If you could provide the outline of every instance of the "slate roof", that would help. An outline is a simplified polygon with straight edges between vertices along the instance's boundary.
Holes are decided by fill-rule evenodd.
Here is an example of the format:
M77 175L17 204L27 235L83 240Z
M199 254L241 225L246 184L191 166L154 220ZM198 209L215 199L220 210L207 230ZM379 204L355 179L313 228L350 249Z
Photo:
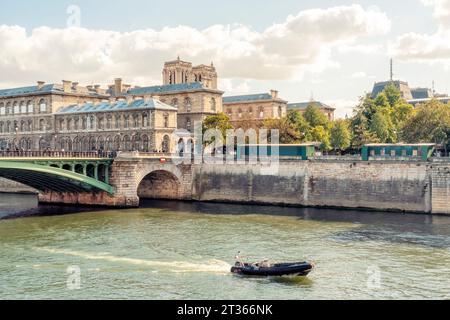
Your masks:
M87 113L110 111L133 110L160 110L177 111L177 108L173 107L162 102L156 99L150 99L146 101L143 99L139 99L133 101L129 103L126 101L118 101L113 103L107 102L98 103L98 104L89 103L78 105L71 105L66 107L62 107L56 114Z
M20 96L24 95L43 94L51 94L49 93L58 94L64 94L63 86L58 84L44 84L40 89L36 86L31 86L15 88L5 89L0 89L0 98ZM81 91L71 91L70 93L83 95L96 96L105 96L93 91L89 91L87 88L81 87L78 89Z
M151 94L164 93L180 91L185 91L203 89L208 89L204 87L203 88L203 84L199 82L193 82L195 83L173 84L169 85L155 86L135 88L130 89L127 93L129 95L138 95Z
M319 101L306 101L308 102L290 103L287 106L288 111L289 110L305 110L308 106L312 104L318 107L318 108L322 108L334 110L336 109L323 103Z
M223 97L223 103L232 103L243 102L256 101L267 100L271 100L273 99L271 95L267 93L263 93L261 94L241 95L237 96L233 96Z

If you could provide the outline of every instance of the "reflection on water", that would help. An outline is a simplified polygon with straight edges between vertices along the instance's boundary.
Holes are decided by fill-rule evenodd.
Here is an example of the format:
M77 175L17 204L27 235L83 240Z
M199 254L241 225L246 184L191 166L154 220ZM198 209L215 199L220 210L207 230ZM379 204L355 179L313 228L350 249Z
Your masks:
M450 218L421 215L314 209L156 201L145 201L140 209L118 210L41 206L25 214L19 213L12 216L0 206L2 215L9 218L0 221L0 298L29 298L110 299L124 298L137 299L351 299L450 298ZM286 278L237 277L229 272L236 251L262 259L267 257L279 261L315 260L317 267L308 277ZM67 266L78 266L81 271L81 290L67 290ZM368 285L370 271L375 269L380 271L380 289ZM27 203L24 199L16 198L15 204ZM2 199L11 206L14 200ZM75 212L79 214L60 215Z

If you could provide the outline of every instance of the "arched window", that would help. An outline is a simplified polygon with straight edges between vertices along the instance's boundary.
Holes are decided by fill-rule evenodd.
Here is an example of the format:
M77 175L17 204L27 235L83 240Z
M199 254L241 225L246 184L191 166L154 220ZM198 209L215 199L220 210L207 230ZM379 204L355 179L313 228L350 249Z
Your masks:
M164 114L164 128L168 128L169 126L169 116L168 114Z
M73 121L70 117L67 121L67 130L69 131L73 129L72 126L73 125Z
M47 105L45 100L43 99L41 99L39 103L39 111L42 113L47 112Z
M6 115L12 114L12 109L11 104L9 101L6 105Z
M241 118L242 118L242 110L240 107L238 110L238 117Z
M39 122L39 131L45 131L45 121L44 119L40 119Z
M0 103L0 115L6 115L6 107L5 109L4 103Z
M191 100L190 98L185 98L184 103L186 112L190 112L192 111L192 107Z
M10 121L7 121L6 127L6 131L7 133L11 132L11 125Z
M232 115L232 110L231 109L227 109L227 114L230 118Z
M116 115L115 118L115 128L117 129L121 128L120 127L121 116L120 115ZM118 150L117 148L116 150Z
M186 120L186 129L189 131L191 131L191 120L192 119L188 118Z
M215 98L211 98L211 110L212 112L216 112L216 102Z
M76 117L74 120L74 130L78 130L79 128L79 117ZM79 151L81 151L80 149Z
M176 108L178 108L178 99L176 98L174 98L171 103L172 106Z
M25 114L27 113L27 106L23 100L20 104L20 113Z
M121 148L125 151L131 151L131 141L129 136L127 135L125 135L123 139L123 148Z
M0 122L0 133L3 133L4 127L4 123L2 122Z
M113 150L118 151L121 149L120 146L120 137L118 134L116 137L115 135L114 141Z
M141 140L142 138L142 151L145 152L149 152L149 138L146 134L142 135Z
M31 114L34 113L34 105L32 101L31 100L27 102L27 113Z
M138 128L139 126L139 117L136 113L134 116L133 114L133 126L134 128Z
M59 122L59 130L62 131L64 130L65 121L64 119L60 119Z
M107 151L111 151L113 147L112 144L112 140L111 136L109 136L106 138L105 149Z
M104 117L99 117L98 120L98 129L103 130L104 128Z
M27 131L31 132L32 130L33 132L33 124L32 120L28 120L27 125Z
M127 129L129 128L129 117L130 116L126 115L124 117L124 128Z
M26 124L24 120L22 120L20 124L20 131L23 132L27 129L26 128L25 124Z
M165 135L162 142L162 152L166 153L170 152L170 137L167 135Z
M248 113L251 117L253 114L253 109L254 108L250 107L248 109Z
M259 111L258 109L259 113L259 118L262 118L260 119L264 118L264 108L263 107L259 107Z
M145 111L142 115L142 127L148 127L149 125L149 118L147 113Z
M13 110L14 114L19 114L20 112L20 108L18 102L14 102L13 106Z
M89 120L88 129L93 130L95 125L95 118L92 114L89 118Z
M82 118L82 129L85 130L87 129L87 117L85 116L83 117Z
M106 128L109 130L112 128L112 116L110 115L107 116Z

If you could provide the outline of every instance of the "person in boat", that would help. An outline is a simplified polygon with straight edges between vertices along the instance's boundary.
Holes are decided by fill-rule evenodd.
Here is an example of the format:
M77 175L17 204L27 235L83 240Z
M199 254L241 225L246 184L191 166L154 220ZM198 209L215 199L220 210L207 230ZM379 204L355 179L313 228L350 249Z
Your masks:
M236 263L236 264L242 266L243 268L244 264L240 255L240 251L239 250L236 256L235 255Z
M263 260L263 261L259 263L259 267L264 268L270 268L271 266L271 265L268 259L267 259Z

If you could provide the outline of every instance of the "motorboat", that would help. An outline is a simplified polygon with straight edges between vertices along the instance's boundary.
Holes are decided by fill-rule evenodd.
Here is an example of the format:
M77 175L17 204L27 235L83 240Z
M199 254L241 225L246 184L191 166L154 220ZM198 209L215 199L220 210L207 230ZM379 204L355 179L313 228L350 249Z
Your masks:
M239 259L231 269L231 272L236 274L254 276L262 276L266 277L271 276L306 276L314 269L315 265L313 262L270 263L268 259L258 263L249 263L243 262Z

